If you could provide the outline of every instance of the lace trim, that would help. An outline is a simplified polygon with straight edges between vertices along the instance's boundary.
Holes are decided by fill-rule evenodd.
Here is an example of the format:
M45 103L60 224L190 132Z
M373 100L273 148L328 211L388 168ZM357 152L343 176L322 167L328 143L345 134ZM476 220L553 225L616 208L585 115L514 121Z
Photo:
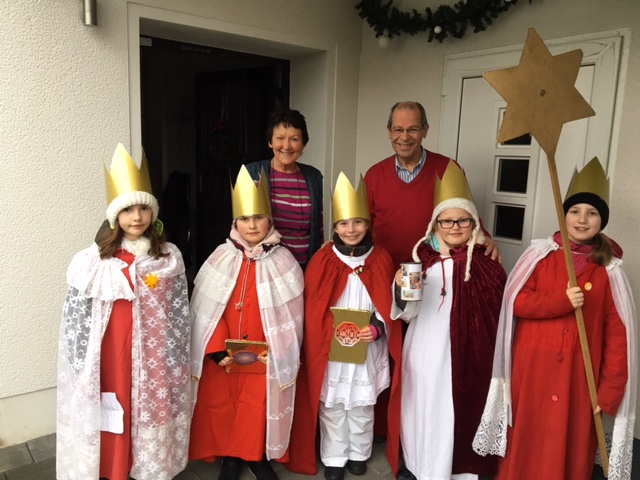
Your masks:
M494 455L505 456L507 444L508 412L508 396L510 392L510 385L501 378L492 378L490 385L489 393L481 421L472 444L474 451L480 455L485 456L489 454Z
M629 480L631 477L635 416L623 418L617 415L612 433L606 433L605 438L609 452L609 480ZM602 462L599 450L596 457L596 463L602 467Z

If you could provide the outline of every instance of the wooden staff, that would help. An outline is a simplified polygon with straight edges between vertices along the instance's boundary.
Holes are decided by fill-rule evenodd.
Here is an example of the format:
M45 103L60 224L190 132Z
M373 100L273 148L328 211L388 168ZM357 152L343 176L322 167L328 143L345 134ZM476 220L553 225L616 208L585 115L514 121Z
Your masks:
M555 204L562 240L563 248L569 279L569 286L573 287L577 286L577 282L567 229L558 178L555 157L547 154L548 164ZM594 412L598 404L597 391L592 363L590 355L590 351L581 307L575 309L575 313L583 359L588 385L592 409ZM609 463L606 443L605 439L601 413L594 414L594 419L604 474L608 478L609 467Z

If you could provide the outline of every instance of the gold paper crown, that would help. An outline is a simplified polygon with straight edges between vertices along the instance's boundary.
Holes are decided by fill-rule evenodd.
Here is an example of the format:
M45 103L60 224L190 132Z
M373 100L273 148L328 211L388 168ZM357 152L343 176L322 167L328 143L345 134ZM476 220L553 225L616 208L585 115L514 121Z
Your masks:
M271 216L271 205L268 187L268 182L264 170L261 170L260 179L257 186L245 166L242 165L237 177L235 188L232 185L232 200L233 218L236 219L243 216L264 215Z
M454 161L450 161L443 175L442 179L436 177L436 182L434 198L434 208L444 201L453 198L464 198L473 203L472 195L466 178L460 167Z
M565 201L574 195L581 193L591 193L596 195L602 199L608 206L609 202L609 182L598 158L594 157L578 174L577 167L574 171L567 193L565 197Z
M360 181L357 192L353 187L344 173L340 172L337 180L332 199L332 207L333 223L352 218L363 218L369 220L370 217L366 187L361 174Z
M110 169L104 164L104 171L108 204L121 195L137 191L146 192L152 195L151 185L147 159L143 152L141 166L139 169L122 144L118 143L112 158Z

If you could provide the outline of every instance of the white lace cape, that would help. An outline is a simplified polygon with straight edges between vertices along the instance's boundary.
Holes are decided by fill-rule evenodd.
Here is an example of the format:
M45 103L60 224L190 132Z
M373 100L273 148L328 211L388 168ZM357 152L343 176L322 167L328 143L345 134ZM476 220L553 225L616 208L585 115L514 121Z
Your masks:
M290 252L281 246L275 246L266 252L262 252L255 258L257 293L263 329L269 348L267 381L267 428L265 452L268 458L281 458L288 448L294 406L295 384L300 362L300 349L303 331L303 299L304 281L302 271ZM237 281L244 255L228 240L214 251L201 268L195 280L195 286L191 301L192 343L192 376L200 379L206 347L226 307Z
M516 324L516 319L513 314L513 305L517 294L531 274L539 261L551 252L561 247L551 238L544 240L534 240L531 245L524 253L507 280L501 310L496 343L491 384L483 415L473 443L474 450L481 455L491 454L505 456L507 445L507 425L512 425L511 396L511 366L512 342ZM637 392L637 354L636 311L631 289L620 259L614 258L607 268L614 301L618 313L626 329L628 378L622 402L614 419L603 413L607 442L610 446L609 461L609 480L628 480L631 474L632 454Z
M122 271L127 264L116 257L100 261L98 248L95 244L75 255L67 272L68 291L63 310L59 347L57 430L57 479L62 480L79 480L98 479L100 460L100 362L102 340L115 299L132 300L133 318L132 351L132 397L131 426L133 464L130 475L138 480L170 480L185 468L188 460L188 442L192 408L189 361L189 347L190 333L187 284L181 254L174 245L168 243L165 250L170 253L169 257L155 259L145 254L137 257L128 269L135 287L134 293ZM144 282L148 273L157 276L159 282L153 290Z

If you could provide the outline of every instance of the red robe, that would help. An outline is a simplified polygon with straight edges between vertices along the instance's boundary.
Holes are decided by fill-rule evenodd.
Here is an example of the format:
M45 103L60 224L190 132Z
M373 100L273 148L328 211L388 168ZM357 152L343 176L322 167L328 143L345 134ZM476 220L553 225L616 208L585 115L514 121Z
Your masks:
M132 372L132 329L133 323L132 302L124 299L119 299L114 302L111 314L102 342L101 353L100 376L101 392L114 392L124 411L124 429L122 434L118 434L102 431L100 435L100 476L114 480L127 480L133 461L131 450L131 400L132 380L131 375L124 375L123 372ZM125 250L119 249L113 256L126 262L128 267L123 268L122 272L127 279L132 290L134 286L130 279L129 266L135 261L135 255Z
M566 295L568 277L563 251L558 249L540 261L516 298L513 314L518 317L513 346L512 380L511 387L513 411L513 427L508 428L506 457L500 460L496 479L531 480L586 480L591 478L597 445L592 412L574 311ZM598 403L606 414L615 414L623 396L627 377L627 359L626 330L616 310L606 269L593 263L588 263L580 268L576 267L577 281L586 296L582 309L598 393Z
M304 335L300 369L298 377L294 417L289 448L290 460L286 465L290 471L314 476L317 472L316 447L316 433L320 396L329 354L333 328L333 318L329 308L334 306L344 291L348 277L354 271L335 255L332 242L314 254L308 265L305 275L305 312ZM365 286L376 308L390 329L396 324L390 320L391 304L391 285L394 274L394 266L388 253L379 247L374 247L372 253L366 259L359 277ZM389 350L392 358L399 358L401 346L401 336L396 336L394 343L389 335Z
M238 457L248 461L257 461L262 459L265 449L266 425L266 380L264 375L228 373L212 359L205 358L192 424L189 456L191 460L202 459L213 462L217 456L229 456ZM236 338L253 341L265 341L256 288L256 262L250 262L245 258L242 264L236 285L222 316L206 348L206 355L225 350L225 339ZM248 275L244 297L242 297L244 275ZM242 301L241 311L236 309L236 305Z
M451 256L454 262L453 273L453 295L450 324L453 404L455 421L452 473L472 473L491 475L495 470L497 459L493 456L482 457L473 451L472 442L482 414L491 378L493 355L502 295L506 279L506 273L501 265L484 255L485 247L475 244L471 268L471 277L468 283L464 281L467 258L467 246L451 249ZM394 372L389 409L389 419L387 443L387 456L393 472L397 474L399 459L398 446L400 434L400 414L411 415L411 412L401 412L401 375ZM424 243L417 251L425 270L442 259L440 254ZM401 358L396 363L401 365ZM397 319L396 324L402 323Z

